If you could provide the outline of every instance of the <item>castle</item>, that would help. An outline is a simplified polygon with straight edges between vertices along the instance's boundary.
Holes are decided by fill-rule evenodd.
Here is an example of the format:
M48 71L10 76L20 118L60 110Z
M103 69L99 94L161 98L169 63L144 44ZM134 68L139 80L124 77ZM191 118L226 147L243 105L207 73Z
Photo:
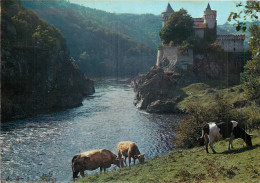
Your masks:
M179 66L183 69L185 70L189 67L188 66L193 64L193 50L191 49L188 50L186 55L182 55L178 54L177 49L176 47L166 46L163 47L158 49L157 62L156 66L161 66L166 64L172 67ZM193 26L195 34L196 35L201 38L204 38L206 30L207 29L216 29L217 23L217 14L216 10L212 10L209 4L208 4L204 12L203 17L196 18L192 18L194 23L194 26ZM244 52L244 43L245 35L243 34L236 35L232 34L229 34L225 35L217 35L216 38L216 42L224 51L229 52ZM162 27L164 27L170 16L174 11L169 3L168 4L164 12L162 12Z

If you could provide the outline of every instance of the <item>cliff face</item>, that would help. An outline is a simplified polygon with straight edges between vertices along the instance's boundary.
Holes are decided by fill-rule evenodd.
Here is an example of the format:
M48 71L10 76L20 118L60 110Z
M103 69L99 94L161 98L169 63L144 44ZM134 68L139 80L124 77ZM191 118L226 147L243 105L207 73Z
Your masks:
M65 40L61 34L57 29L41 20L31 10L25 10L17 0L11 0L2 2L3 9L2 20L2 33L1 38L2 48L2 52L1 56L2 64L1 82L2 86L1 106L2 122L33 116L41 113L45 113L81 105L84 96L94 93L94 87L93 82L85 77L79 70L76 64L70 61L68 52L66 46Z
M181 88L190 84L199 82L212 83L213 80L218 81L225 86L230 86L235 84L239 84L240 80L240 74L243 70L244 63L242 59L249 59L251 54L237 53L228 53L221 51L217 51L213 53L209 52L201 55L197 54L194 58L193 68L186 71L178 69L177 67L171 67L171 64L166 65L160 64L160 67L154 66L148 73L140 75L134 80L134 87L136 94L135 98L134 103L139 109L144 110L148 112L155 113L178 113L182 111L178 107L177 103L183 99L186 95Z
M244 65L246 64L247 60L250 60L251 56L250 52L245 53L239 52L216 52L214 53L209 53L201 55L198 54L194 56L194 61L193 70L198 76L206 78L215 79L219 79L226 80L229 86L239 84L240 82L240 75L243 71Z
M148 73L140 75L135 79L133 83L136 94L134 101L134 103L139 109L144 110L151 113L177 113L182 112L176 107L177 102L181 100L184 93L179 89L183 82L182 77L180 74L172 72L164 72L163 69L156 66L154 66Z

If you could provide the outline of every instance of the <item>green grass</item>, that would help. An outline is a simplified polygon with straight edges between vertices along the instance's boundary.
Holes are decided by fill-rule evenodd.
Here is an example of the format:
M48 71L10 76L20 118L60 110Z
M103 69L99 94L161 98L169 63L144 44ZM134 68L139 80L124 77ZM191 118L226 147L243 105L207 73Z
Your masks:
M251 148L246 147L242 139L238 139L233 142L235 149L230 153L227 151L228 141L226 140L221 141L214 144L215 150L219 153L215 154L211 153L207 154L204 147L199 147L187 150L176 150L166 155L145 161L147 162L143 165L139 164L131 166L131 168L125 167L121 169L99 174L89 175L77 182L235 182L233 183L241 182L255 182L259 183L260 179L260 140L259 131L255 131L253 139L253 147Z
M182 91L188 96L178 103L178 107L182 109L186 108L188 105L192 104L196 105L198 104L205 107L209 107L216 103L220 96L221 97L226 100L228 104L232 104L235 102L240 101L244 101L246 100L244 94L244 93L241 89L241 85L235 86L231 88L223 89L211 88L208 84L202 83L195 83L183 88L182 87Z

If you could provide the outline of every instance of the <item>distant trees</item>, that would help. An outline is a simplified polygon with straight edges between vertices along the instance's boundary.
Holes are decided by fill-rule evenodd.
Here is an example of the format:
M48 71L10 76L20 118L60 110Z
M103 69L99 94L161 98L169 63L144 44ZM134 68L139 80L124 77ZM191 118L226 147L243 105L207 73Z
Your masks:
M173 45L183 44L181 43L194 35L193 22L192 18L187 12L185 9L180 9L180 10L173 13L171 15L165 26L163 28L159 33L160 39L162 40L163 44L169 44L171 41L175 44Z
M154 16L118 15L77 5L72 3L47 1L39 2L26 1L22 3L27 7L37 11L42 18L51 23L56 27L60 29L63 34L66 38L71 55L82 71L88 75L97 76L134 75L142 71L142 72L150 68L154 63L156 56L153 51L147 45L152 45L152 41L143 32L153 35L152 29L146 21L156 22L157 18L160 20L160 18ZM52 35L53 30L49 27L38 26L34 28L34 32L33 36L35 45L44 49L55 46L57 36ZM146 27L145 31L139 30L139 25ZM142 25L144 21L148 25ZM160 21L158 21L160 27L161 26ZM140 20L141 17L145 20Z

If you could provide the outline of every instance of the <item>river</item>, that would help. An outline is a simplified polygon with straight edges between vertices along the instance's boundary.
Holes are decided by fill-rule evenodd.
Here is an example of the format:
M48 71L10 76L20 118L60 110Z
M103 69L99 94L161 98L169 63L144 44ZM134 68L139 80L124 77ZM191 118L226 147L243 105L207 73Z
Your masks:
M1 147L1 180L10 180L33 181L40 180L42 175L50 173L59 181L65 182L72 181L71 160L75 154L88 150L105 148L110 150L116 154L116 146L119 141L128 140L136 142L138 145L141 153L145 153L147 159L173 151L172 142L175 133L172 127L176 122L176 116L172 115L166 115L150 114L137 110L133 103L134 95L133 88L131 88L130 83L113 79L104 79L102 80L97 80L95 84L96 93L92 96L86 98L83 102L82 106L60 112L45 115L41 115L33 118L9 122L1 125L1 133L0 137ZM93 172L87 171L86 174L98 172L98 170Z

